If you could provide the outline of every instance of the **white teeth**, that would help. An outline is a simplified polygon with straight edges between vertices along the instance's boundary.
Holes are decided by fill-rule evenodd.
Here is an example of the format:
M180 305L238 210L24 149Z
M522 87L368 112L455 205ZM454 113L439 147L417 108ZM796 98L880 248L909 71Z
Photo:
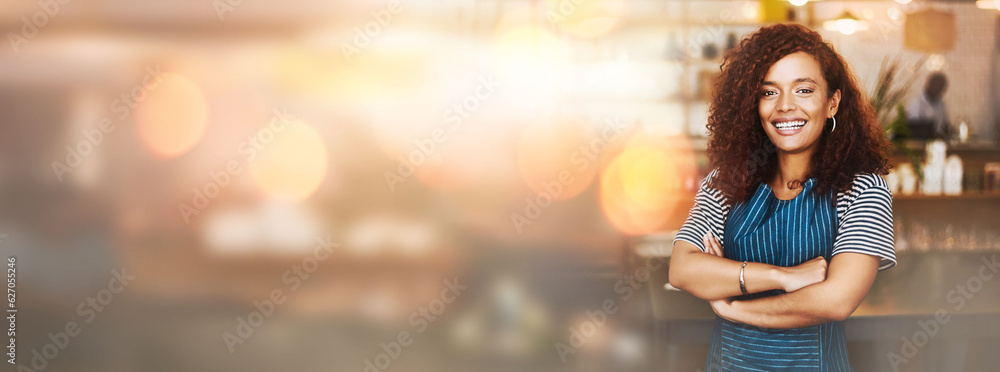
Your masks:
M800 128L805 125L806 121L802 120L798 121L791 121L787 122L775 123L775 126L779 129L796 129Z

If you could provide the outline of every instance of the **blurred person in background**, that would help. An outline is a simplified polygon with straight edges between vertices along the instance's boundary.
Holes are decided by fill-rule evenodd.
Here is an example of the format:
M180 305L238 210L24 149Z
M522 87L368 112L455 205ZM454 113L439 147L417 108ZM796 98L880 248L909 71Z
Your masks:
M912 98L907 107L907 113L908 119L911 123L919 125L923 124L927 126L931 132L929 136L936 138L946 138L951 132L947 111L943 100L943 96L947 90L948 84L946 76L940 72L935 72L928 77L922 93Z
M747 36L735 49L727 52L715 87L708 125L711 134L707 152L714 170L704 179L687 220L676 237L669 272L669 283L709 302L717 315L706 366L707 371L729 370L746 371L802 369L829 371L851 371L842 321L852 314L870 289L878 271L895 266L891 194L880 175L888 173L887 146L872 109L844 59L816 32L795 23L766 26Z

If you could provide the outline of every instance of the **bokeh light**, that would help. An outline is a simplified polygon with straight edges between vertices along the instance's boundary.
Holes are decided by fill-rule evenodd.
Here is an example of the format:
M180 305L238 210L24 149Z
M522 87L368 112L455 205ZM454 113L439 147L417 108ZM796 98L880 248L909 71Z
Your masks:
M283 130L276 132L270 142L261 139L262 148L250 162L250 169L255 181L262 191L269 196L282 200L299 201L308 197L315 192L323 180L327 170L327 150L322 138L316 130L302 122L290 121Z
M641 131L632 138L622 153L617 156L601 174L601 190L600 197L602 209L608 221L620 231L629 235L647 234L663 230L671 220L677 220L683 212L678 210L677 205L693 196L687 191L687 186L696 175L693 152L686 137L666 137L654 135L647 131Z
M208 106L206 96L194 81L178 73L165 73L152 78L149 84L143 87L143 93L136 95L137 101L140 101L135 111L135 120L141 139L150 151L161 158L173 158L185 153L198 143L206 129L208 114Z
M620 22L625 6L625 0L546 0L546 17L553 26L574 36L585 38L596 38L611 32Z
M494 40L492 44L491 69L504 84L504 91L515 100L510 105L519 110L536 109L558 101L568 83L571 69L569 46L565 41L547 28L538 24L537 15L527 5L514 8L498 21L494 34Z
M570 199L580 194L589 186L596 176L600 157L608 145L583 119L565 118L548 123L526 126L518 148L518 164L525 183L536 193L546 193L554 200L563 200ZM592 142L596 142L597 146L591 146Z

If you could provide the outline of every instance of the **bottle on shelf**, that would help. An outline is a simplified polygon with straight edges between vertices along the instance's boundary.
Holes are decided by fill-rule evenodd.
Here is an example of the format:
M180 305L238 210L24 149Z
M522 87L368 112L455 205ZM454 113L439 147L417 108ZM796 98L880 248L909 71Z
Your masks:
M921 190L924 195L941 195L943 190L947 144L942 140L935 140L926 144L926 158L923 167L923 178L921 184Z
M957 155L953 154L947 158L944 168L944 180L943 191L945 195L962 195L963 167L961 158Z

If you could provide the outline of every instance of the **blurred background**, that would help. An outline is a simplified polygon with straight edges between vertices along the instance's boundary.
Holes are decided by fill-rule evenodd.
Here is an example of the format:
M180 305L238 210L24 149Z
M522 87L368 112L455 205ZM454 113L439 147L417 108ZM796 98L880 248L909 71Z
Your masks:
M994 278L1000 242L1000 149L998 145L998 12L993 1L375 0L336 1L182 0L175 1L45 0L5 2L0 13L0 248L8 262L9 323L6 371L697 371L703 366L713 315L706 303L666 286L671 240L692 206L696 187L707 172L705 126L712 82L725 53L744 35L766 23L797 22L819 31L851 64L865 90L878 97L887 136L894 138L897 167L888 178L894 190L898 267L881 273L868 297L847 324L852 363L857 370L996 371L1000 344L1000 284ZM926 137L896 109L921 96L927 76L937 72L947 75L947 131Z

